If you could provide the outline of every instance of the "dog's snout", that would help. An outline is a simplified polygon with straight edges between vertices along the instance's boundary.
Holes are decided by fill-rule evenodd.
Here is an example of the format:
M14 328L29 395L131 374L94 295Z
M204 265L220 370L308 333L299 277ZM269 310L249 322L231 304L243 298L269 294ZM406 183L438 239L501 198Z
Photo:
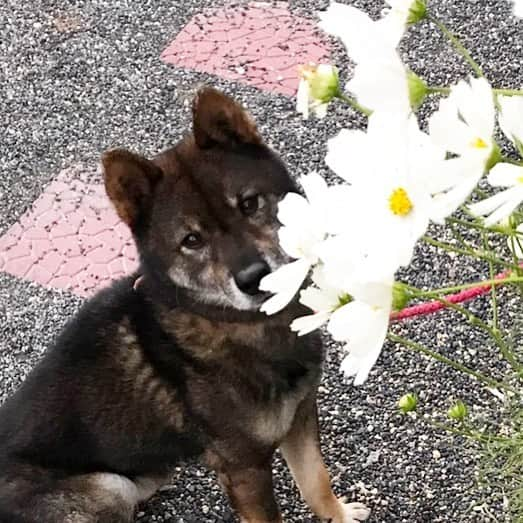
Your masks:
M241 291L250 295L255 295L260 292L259 287L260 281L271 272L269 265L264 261L259 260L251 264L237 272L234 278L236 284Z

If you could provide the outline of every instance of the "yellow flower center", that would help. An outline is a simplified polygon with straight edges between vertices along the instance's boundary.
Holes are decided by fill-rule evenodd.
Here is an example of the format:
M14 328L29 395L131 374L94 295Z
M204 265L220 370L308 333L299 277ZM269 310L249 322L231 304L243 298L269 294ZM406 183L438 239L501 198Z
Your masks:
M523 176L521 176L517 178L517 180L518 182L523 184Z
M473 147L479 149L483 149L488 147L488 145L482 138L478 137L477 138L473 140L471 144L472 146Z
M389 197L389 207L393 214L400 216L406 216L411 212L413 208L413 204L409 197L407 192L403 187L399 187L394 189Z

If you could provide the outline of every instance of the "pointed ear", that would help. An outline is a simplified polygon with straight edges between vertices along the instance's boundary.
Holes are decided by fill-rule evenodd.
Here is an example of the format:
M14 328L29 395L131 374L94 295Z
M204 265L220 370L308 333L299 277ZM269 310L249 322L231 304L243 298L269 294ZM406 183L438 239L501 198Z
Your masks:
M216 144L230 146L242 143L261 145L262 140L255 123L249 113L239 104L223 93L211 87L205 87L199 90L193 102L193 131L196 143L201 148L208 148Z
M106 192L113 204L119 217L135 232L141 221L151 208L154 188L163 176L162 170L150 161L129 151L121 149L114 149L103 154L102 159Z

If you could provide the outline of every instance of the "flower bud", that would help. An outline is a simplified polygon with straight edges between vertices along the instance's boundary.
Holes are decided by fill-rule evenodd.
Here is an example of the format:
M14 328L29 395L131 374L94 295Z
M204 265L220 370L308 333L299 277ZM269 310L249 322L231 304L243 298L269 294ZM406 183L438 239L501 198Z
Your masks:
M417 395L414 393L407 393L400 398L398 402L398 406L401 412L405 414L406 413L416 410L418 399Z
M413 25L427 17L427 7L426 0L415 0L411 3L407 20L407 25Z
M312 99L323 103L327 103L339 93L339 82L338 71L336 67L328 64L321 64L316 66L312 65L302 67L301 72L301 77L308 82L310 95Z
M408 69L407 76L407 80L408 84L410 105L414 111L420 107L424 100L428 92L428 87L425 81L422 79L412 71Z
M456 420L461 421L467 416L468 412L467 406L459 399L447 412L449 418Z

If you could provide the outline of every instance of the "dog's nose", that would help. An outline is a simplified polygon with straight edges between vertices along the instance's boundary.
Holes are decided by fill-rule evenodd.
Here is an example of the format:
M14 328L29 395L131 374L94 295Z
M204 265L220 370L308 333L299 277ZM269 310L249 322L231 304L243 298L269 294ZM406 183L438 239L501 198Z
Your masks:
M264 276L268 275L271 271L269 265L264 261L257 261L244 268L237 272L234 278L236 284L241 291L245 293L253 296L261 292L259 289L259 285Z

